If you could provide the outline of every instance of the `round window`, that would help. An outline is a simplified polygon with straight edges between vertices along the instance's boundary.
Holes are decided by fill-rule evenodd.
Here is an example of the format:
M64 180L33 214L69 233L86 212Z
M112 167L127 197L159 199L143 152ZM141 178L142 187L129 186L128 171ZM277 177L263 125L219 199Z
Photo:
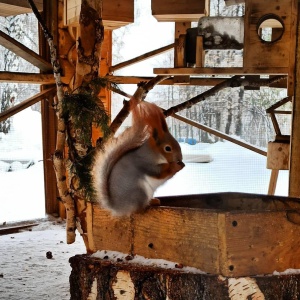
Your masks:
M279 40L282 36L284 32L284 24L282 20L276 15L272 14L269 14L264 16L260 19L258 23L257 30L258 35L263 42L272 43L273 43Z

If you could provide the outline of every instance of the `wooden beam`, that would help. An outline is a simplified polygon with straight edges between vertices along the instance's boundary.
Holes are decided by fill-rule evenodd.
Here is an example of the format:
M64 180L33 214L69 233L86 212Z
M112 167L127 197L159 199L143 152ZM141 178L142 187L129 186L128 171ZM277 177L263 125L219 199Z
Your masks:
M204 78L196 77L190 77L189 82L179 84L181 85L210 86L214 86L229 78L221 77L202 77ZM152 79L154 77L140 76L119 76L109 75L111 76L107 76L107 77L110 81L115 82L118 84L137 84L141 82L142 81L148 81ZM164 81L159 83L159 85L176 85L176 80L175 82L174 78L169 78L164 80ZM285 88L287 87L286 82L286 80L283 80L278 82L278 87L282 88L282 81L284 81L285 83ZM273 84L272 83L272 87L277 87L277 83ZM0 80L1 78L1 71L0 73Z
M247 69L235 67L229 68L204 68L199 67L193 68L189 68L154 68L153 70L154 74L159 75L216 75L256 75L260 74L273 75L283 75L288 74L288 68L280 68L282 67L277 68L257 69L258 68Z
M0 235L5 235L9 234L16 233L20 232L21 230L28 229L29 232L32 227L39 225L38 223L30 223L28 224L24 224L9 226L0 226Z
M25 100L18 104L13 107L10 108L5 111L0 113L0 122L27 108L36 103L46 98L51 95L55 94L56 93L56 89L55 88L51 88L41 92L34 96L26 100Z
M11 16L13 16L21 14L30 13L31 9L29 5L27 0L1 0L0 3L0 16L6 17ZM36 5L40 11L42 8L43 0L35 0Z
M40 69L40 70L44 72L48 72L52 71L52 67L50 63L45 60L40 56L36 53L14 39L0 30L0 45L1 45L29 62Z
M174 48L174 43L168 45L157 49L146 53L142 55L136 57L127 61L123 62L109 68L109 72L112 73L115 71L125 67L127 67L133 64L140 62L149 58L160 54Z
M262 155L267 156L267 152L255 147L252 145L241 141L232 137L231 136L209 127L201 124L197 122L184 117L177 114L170 115L176 119L177 119L195 127L217 136L221 138L243 147L247 149L255 152Z
M41 84L55 84L55 82L53 74L48 74L32 73L12 72L0 71L0 82L13 82L20 83Z
M31 12L31 8L30 5L29 5L27 0L1 0L0 3L0 5L5 4L19 7L28 8L29 8ZM43 0L35 0L35 4L39 10L42 10L43 6Z

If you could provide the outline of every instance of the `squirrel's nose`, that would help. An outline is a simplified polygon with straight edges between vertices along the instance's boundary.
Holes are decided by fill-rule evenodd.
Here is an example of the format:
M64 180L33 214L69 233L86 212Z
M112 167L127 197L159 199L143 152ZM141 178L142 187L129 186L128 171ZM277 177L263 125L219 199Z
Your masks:
M185 164L181 161L177 161L177 164L183 168L184 166L185 168Z

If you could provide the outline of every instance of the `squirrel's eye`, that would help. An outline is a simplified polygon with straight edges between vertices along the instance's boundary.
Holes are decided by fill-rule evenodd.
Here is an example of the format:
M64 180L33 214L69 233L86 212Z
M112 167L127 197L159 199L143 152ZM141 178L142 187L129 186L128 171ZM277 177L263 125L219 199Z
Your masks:
M171 152L172 150L171 146L167 145L166 147L165 145L165 151L167 152Z

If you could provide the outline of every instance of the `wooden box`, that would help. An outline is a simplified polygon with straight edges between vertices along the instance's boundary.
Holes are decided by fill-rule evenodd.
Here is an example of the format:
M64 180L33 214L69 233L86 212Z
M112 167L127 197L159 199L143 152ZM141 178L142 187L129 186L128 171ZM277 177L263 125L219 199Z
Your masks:
M162 206L150 208L144 213L121 218L112 218L109 213L101 209L96 205L92 205L92 220L86 220L91 224L89 232L89 244L91 251L104 250L112 250L130 254L136 254L149 258L163 259L199 269L212 274L218 274L229 277L236 277L266 274L271 274L275 271L281 272L289 268L300 269L300 199L274 196L237 193L218 193L216 194L190 195L167 197L160 198Z
M103 10L102 15L104 27L105 29L112 30L129 24L134 22L134 0L103 0ZM70 26L79 26L79 18L81 7L81 0L64 0L65 12L65 25Z
M163 22L167 21L178 22L192 21L197 22L199 18L207 14L208 8L207 9L208 4L207 0L164 0L151 0L151 4L152 14L158 21L163 21Z

